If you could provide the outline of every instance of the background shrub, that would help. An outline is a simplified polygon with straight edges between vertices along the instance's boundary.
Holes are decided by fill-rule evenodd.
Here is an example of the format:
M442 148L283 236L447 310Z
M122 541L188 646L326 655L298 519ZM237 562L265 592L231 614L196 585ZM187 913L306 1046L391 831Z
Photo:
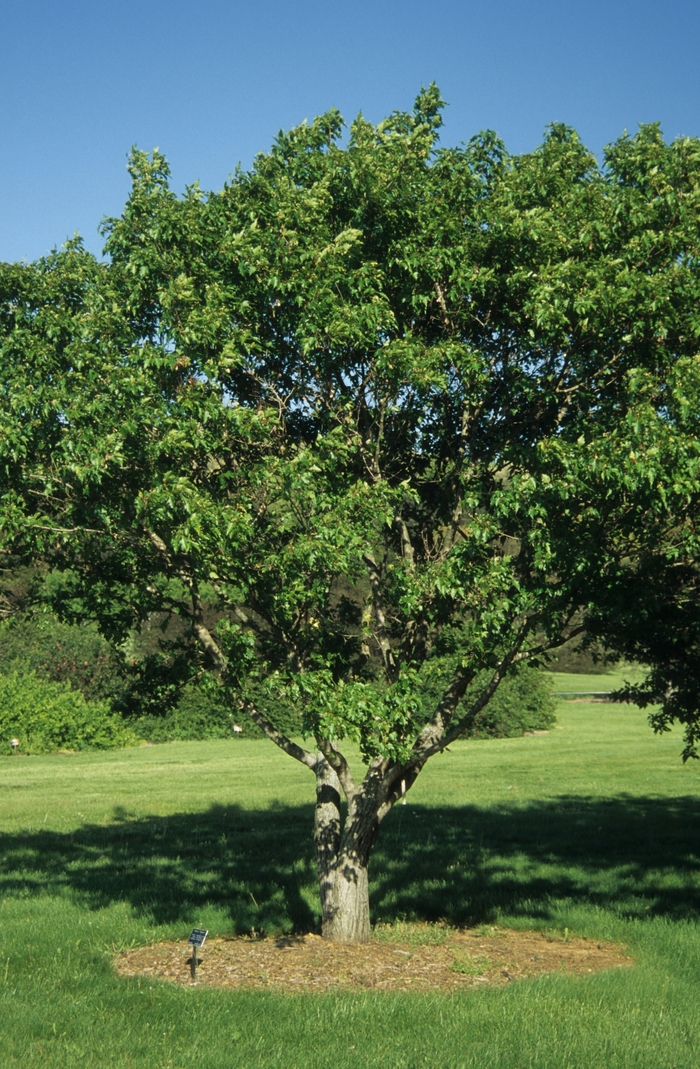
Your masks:
M476 718L472 728L463 736L467 738L487 738L514 737L534 730L548 730L556 721L555 709L556 704L552 694L552 682L549 676L538 668L525 665L514 670L504 678L492 699ZM426 720L431 716L453 667L452 659L446 658L442 665L442 671L426 687L423 710ZM472 695L476 696L488 680L488 673L481 673L465 696L463 708L467 708Z
M201 689L193 685L188 685L183 690L179 703L163 715L144 715L134 721L134 729L142 739L153 743L180 740L199 740L232 737L234 724L242 728L242 738L263 738L263 733L243 711L238 709L233 698L225 693L224 688L213 688ZM257 705L274 723L280 730L289 735L298 735L301 731L301 719L289 703L274 700L261 692L253 695Z
M89 701L97 700L118 701L123 685L116 657L108 644L93 625L74 625L63 623L49 612L33 616L19 616L0 625L0 669L4 674L15 669L22 674L28 671L45 680L67 683Z
M548 730L556 721L554 699L551 692L551 680L538 668L524 667L504 679L486 708L477 716L473 727L466 737L480 738L514 737L534 730Z
M554 672L585 674L598 674L606 671L617 663L617 659L598 642L589 640L585 635L580 635L547 654L548 670Z
M171 662L154 654L160 630L135 636L129 656L114 651L93 626L64 624L52 614L44 613L32 616L18 616L0 625L0 673L23 677L29 673L36 685L41 682L65 685L60 693L82 699L81 710L94 709L98 720L104 716L109 704L114 714L114 724L122 723L131 741L136 737L153 743L180 740L200 740L232 737L234 723L243 728L243 739L263 737L256 725L237 707L236 698L211 681L204 688L192 683L184 685L178 673L176 659ZM556 720L548 676L537 669L525 666L505 679L486 709L478 716L469 736L478 738L506 737L549 728ZM297 736L301 731L301 717L291 702L273 699L261 688L251 695L264 713L285 733ZM427 677L423 715L429 717L454 666L454 654L437 659L432 673ZM103 743L64 741L47 742L48 748L76 748ZM126 745L117 741L108 745Z
M141 716L133 721L133 726L140 738L153 743L182 740L199 740L232 737L234 723L243 728L242 738L262 738L262 731L236 705L233 699L227 698L223 689L205 691L191 685L185 687L177 705L162 716L152 715ZM514 737L530 731L547 730L555 723L555 702L551 693L551 682L548 676L536 668L524 667L504 679L491 702L477 717L473 728L465 737L478 738ZM278 728L289 735L300 735L302 719L291 704L261 692L254 695L256 703ZM427 688L424 706L426 719L431 715L439 695L438 684Z
M134 729L142 739L156 743L180 740L200 740L232 737L234 724L244 727L244 736L260 737L261 733L256 729L252 732L254 725L240 714L237 718L223 700L192 686L186 686L177 705L163 715L147 714L133 720Z
M11 671L0 675L0 753L11 753L11 738L19 739L21 752L31 754L54 752L60 750L106 749L137 744L138 739L133 730L103 702L89 702L79 693L66 684L39 679L35 674Z

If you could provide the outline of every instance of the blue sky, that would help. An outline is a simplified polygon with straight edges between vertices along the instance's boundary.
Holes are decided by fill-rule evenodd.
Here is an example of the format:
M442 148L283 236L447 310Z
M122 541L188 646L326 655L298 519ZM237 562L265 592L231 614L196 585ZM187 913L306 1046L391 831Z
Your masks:
M421 83L437 82L449 104L442 143L457 144L483 128L495 128L512 152L529 151L540 142L546 122L561 121L573 125L594 151L640 122L660 121L667 137L700 135L700 3L696 0L578 0L433 0L432 4L415 0L313 0L240 2L236 0L0 0L0 69L2 150L0 157L0 260L34 259L78 231L96 253L102 248L97 228L102 215L118 214L129 191L125 160L132 143L147 151L158 145L170 161L175 189L198 178L205 189L220 188L238 162L249 167L256 152L268 148L276 132L337 105L348 121L360 111L375 122L396 108L409 109Z

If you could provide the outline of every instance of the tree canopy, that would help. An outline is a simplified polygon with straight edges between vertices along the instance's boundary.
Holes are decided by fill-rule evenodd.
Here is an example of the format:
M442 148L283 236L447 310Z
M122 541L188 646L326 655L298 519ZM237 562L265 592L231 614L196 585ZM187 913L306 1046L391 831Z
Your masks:
M344 144L342 119L335 110L280 137L218 193L172 192L165 158L135 151L131 158L132 191L122 215L105 223L107 260L99 263L76 242L33 265L5 265L0 273L2 529L6 551L64 570L58 608L66 619L91 618L116 643L155 613L180 618L192 640L178 650L177 673L210 677L285 751L314 771L317 781L316 837L325 934L340 939L368 938L367 862L381 822L426 764L468 729L507 676L588 627L614 633L630 588L643 598L647 572L694 558L698 483L700 142L684 138L668 145L655 125L609 145L601 165L568 127L552 124L538 150L515 158L491 132L457 148L438 148L442 101L433 85L421 92L411 113L395 113L377 127L358 117ZM286 737L273 722L279 694L299 706L310 749ZM357 782L341 749L346 740L362 751L367 773Z

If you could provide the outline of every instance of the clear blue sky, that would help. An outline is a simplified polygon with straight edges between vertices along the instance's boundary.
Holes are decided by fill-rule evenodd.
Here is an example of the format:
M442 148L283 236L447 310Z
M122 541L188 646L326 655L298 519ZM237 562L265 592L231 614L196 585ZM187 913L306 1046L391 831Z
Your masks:
M545 123L559 120L574 126L594 151L640 122L660 121L666 136L700 135L700 3L696 0L438 0L293 0L198 0L0 0L0 66L2 150L0 158L0 260L34 259L78 230L94 252L102 248L97 229L101 216L119 213L128 192L126 157L131 145L164 150L171 164L175 189L198 178L205 189L220 188L237 163L249 166L256 152L268 148L275 133L336 105L349 120L360 111L375 122L396 108L409 109L421 83L437 82L449 104L442 143L457 144L483 128L494 128L514 153L530 150L540 142Z

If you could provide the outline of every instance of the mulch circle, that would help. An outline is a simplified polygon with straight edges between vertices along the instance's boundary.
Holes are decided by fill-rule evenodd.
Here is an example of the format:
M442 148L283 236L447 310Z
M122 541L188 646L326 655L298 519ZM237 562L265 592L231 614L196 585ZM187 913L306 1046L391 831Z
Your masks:
M412 926L410 941L395 941L380 934L367 944L353 945L331 943L314 934L276 939L212 938L199 953L196 986L235 988L274 988L286 991L324 991L332 989L371 989L389 991L432 991L499 985L552 972L581 975L633 964L624 947L581 938L554 936L541 932L488 927L471 930L457 930ZM185 943L166 942L123 951L116 959L116 971L123 976L165 980L191 987L190 965L191 949Z

